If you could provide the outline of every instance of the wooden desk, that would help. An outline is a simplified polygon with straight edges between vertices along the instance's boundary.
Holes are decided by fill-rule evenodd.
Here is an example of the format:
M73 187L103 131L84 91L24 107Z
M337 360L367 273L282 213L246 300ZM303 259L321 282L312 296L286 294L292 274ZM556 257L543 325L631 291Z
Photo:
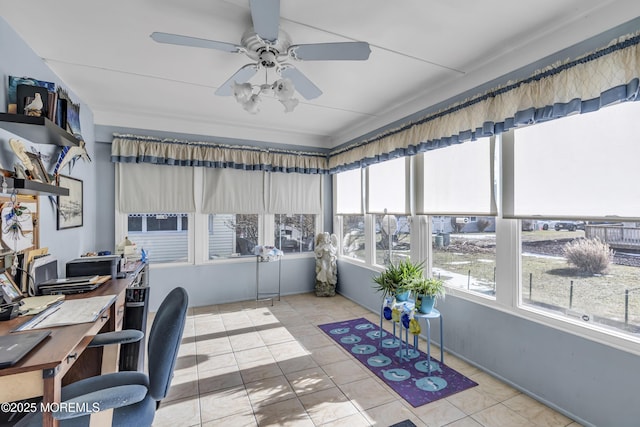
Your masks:
M8 368L0 369L0 402L9 402L34 397L43 396L43 403L60 403L62 386L82 378L117 371L118 361L118 346L110 346L103 349L86 347L97 333L122 329L126 289L137 277L133 275L127 278L111 280L93 291L83 294L67 295L65 299L73 299L107 295L117 295L116 299L103 316L94 322L51 328L51 336L47 338L17 364ZM0 335L6 335L33 316L21 316L13 320L0 322ZM49 413L43 413L43 426L54 426L58 424Z

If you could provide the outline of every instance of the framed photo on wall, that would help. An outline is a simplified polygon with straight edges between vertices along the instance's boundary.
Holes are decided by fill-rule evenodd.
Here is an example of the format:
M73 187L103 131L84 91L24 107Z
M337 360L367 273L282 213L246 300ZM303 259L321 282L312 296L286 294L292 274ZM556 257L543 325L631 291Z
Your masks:
M39 155L31 152L26 152L27 157L29 158L34 169L30 170L31 175L30 179L42 182L50 185L50 179L48 174L45 168Z
M3 302L9 304L15 302L19 300L23 297L22 293L6 270L0 272L0 292L2 297Z
M79 227L83 226L83 184L82 180L68 176L62 175L58 175L57 183L59 187L67 188L69 191L69 196L58 196L58 203L57 230Z

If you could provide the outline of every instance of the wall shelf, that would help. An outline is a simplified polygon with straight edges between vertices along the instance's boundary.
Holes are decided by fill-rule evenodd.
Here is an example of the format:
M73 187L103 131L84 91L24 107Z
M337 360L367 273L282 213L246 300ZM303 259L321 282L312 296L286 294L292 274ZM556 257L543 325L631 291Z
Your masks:
M66 188L31 180L6 177L5 179L9 189L14 188L17 190L18 194L33 195L39 196L40 195L47 195L68 196L70 191Z
M60 146L79 146L80 142L75 136L67 132L45 117L35 117L16 114L0 113L0 128L4 129L30 142L40 144L52 144Z

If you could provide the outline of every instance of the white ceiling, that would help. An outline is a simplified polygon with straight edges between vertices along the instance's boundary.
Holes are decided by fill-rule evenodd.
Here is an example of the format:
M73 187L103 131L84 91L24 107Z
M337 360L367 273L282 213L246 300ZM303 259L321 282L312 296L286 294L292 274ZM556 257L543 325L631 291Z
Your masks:
M244 54L156 43L148 36L155 31L172 33L239 44L243 32L252 25L248 0L115 0L99 1L73 0L0 0L0 13L67 86L93 110L95 125L101 125L331 148L442 101L639 16L640 4L637 0L539 0L533 3L509 0L281 0L280 27L290 34L293 44L353 41L368 41L372 51L368 61L297 61L295 65L324 92L312 101L303 100L294 112L286 114L278 101L266 98L258 115L250 115L231 97L214 96L214 91L249 60ZM252 81L261 83L265 75L260 73Z

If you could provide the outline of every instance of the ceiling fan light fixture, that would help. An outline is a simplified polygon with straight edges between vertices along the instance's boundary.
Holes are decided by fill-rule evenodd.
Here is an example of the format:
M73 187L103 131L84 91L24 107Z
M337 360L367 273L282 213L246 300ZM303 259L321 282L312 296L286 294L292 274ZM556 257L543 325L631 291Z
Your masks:
M266 96L274 96L274 85L265 83L260 86L260 94L262 94Z
M253 86L249 83L245 83L239 84L234 81L233 84L233 94L237 102L243 104L249 101L253 94Z
M257 114L260 110L260 105L261 99L259 95L258 94L254 94L245 102L241 103L244 109L251 114Z
M274 82L273 87L275 94L280 101L285 101L290 99L294 96L295 92L295 88L293 83L290 79L286 78L282 78Z
M285 113L292 112L298 104L299 102L300 101L296 98L291 98L284 100L280 100L280 101L283 105L285 108Z

